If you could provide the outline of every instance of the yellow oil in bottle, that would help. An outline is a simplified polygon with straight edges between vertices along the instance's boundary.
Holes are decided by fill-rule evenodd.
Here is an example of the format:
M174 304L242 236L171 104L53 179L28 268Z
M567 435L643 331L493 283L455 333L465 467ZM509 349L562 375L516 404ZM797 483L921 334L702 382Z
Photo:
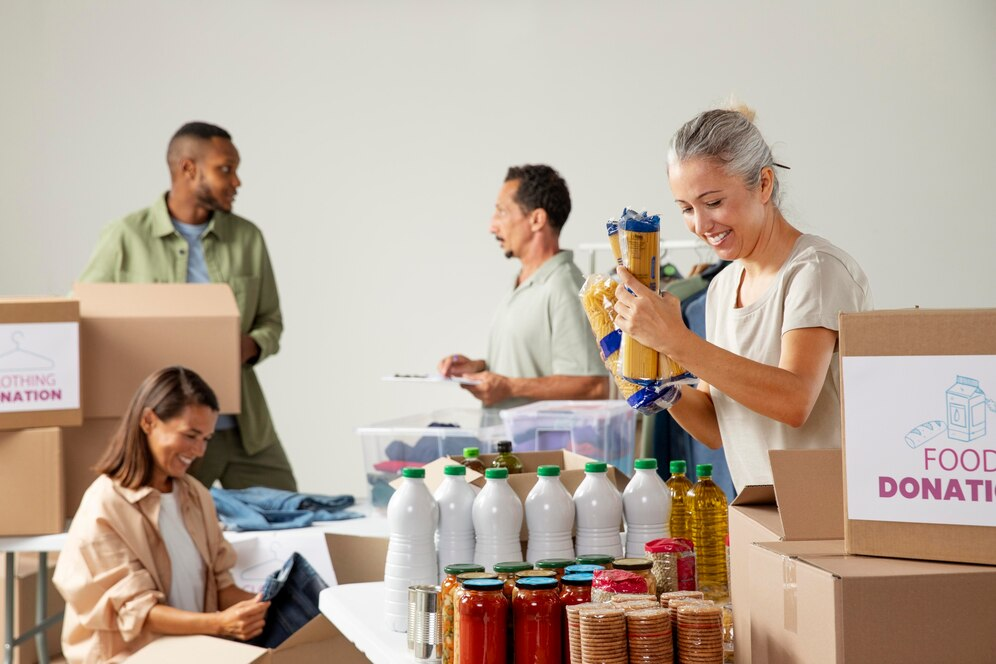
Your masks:
M669 527L670 537L677 538L693 539L689 519L689 507L687 503L687 494L692 488L692 484L686 476L686 462L682 460L672 460L670 464L671 477L666 481L671 497L671 514L669 520Z
M697 587L707 598L719 602L725 601L729 596L726 561L726 547L725 542L728 531L728 510L725 493L711 480L712 464L700 464L695 467L698 480L687 495L690 512L692 538L695 546Z

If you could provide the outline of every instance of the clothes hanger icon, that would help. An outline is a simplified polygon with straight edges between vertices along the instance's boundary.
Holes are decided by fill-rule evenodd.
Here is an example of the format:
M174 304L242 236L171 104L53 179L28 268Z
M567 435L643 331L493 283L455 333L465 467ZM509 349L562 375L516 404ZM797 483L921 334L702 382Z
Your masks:
M264 561L252 565L241 571L240 576L243 581L264 581L274 569L274 562L278 567L284 563L280 556L280 546L278 542L274 541L270 544L271 557Z
M54 361L49 357L30 351L21 348L21 343L24 337L23 333L19 330L12 333L11 338L14 348L0 354L0 371L36 371L53 369L55 365Z

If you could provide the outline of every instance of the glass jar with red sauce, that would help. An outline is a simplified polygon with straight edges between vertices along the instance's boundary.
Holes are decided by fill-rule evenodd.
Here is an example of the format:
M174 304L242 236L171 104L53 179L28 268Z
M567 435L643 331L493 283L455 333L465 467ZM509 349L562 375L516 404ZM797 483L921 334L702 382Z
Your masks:
M500 579L467 579L463 584L456 612L460 616L456 622L457 660L460 664L505 664L507 659L507 638L508 602L502 591L504 584Z
M561 578L562 589L560 595L561 603L563 608L562 619L562 651L565 655L566 660L569 656L569 633L565 607L573 605L591 602L591 588L593 577L591 572L576 573L566 574Z
M513 607L515 662L527 662L531 664L561 664L563 615L556 577L531 576L517 579Z
M454 660L454 614L453 591L459 584L457 575L465 573L475 572L480 573L484 572L484 567L470 563L468 564L454 564L446 566L444 570L446 575L439 594L441 609L442 637L443 638L442 659L443 664L452 664Z

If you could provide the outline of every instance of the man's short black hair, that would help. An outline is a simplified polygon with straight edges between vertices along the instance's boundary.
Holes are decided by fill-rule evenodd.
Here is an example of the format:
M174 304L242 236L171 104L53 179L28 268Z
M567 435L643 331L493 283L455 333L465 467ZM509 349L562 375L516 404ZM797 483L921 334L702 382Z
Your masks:
M526 214L538 208L545 210L551 227L559 234L571 211L571 201L569 192L565 181L556 170L549 166L540 164L509 167L505 181L517 181L519 185L515 197L516 201Z
M227 131L220 127L208 123L200 122L190 122L183 125L174 135L171 140L175 140L182 137L193 137L208 140L216 137L231 140L231 136Z
M189 122L180 127L170 140L167 151L167 162L172 176L177 177L180 172L182 161L189 158L197 158L201 153L204 142L217 137L231 141L231 135L221 127L203 122Z

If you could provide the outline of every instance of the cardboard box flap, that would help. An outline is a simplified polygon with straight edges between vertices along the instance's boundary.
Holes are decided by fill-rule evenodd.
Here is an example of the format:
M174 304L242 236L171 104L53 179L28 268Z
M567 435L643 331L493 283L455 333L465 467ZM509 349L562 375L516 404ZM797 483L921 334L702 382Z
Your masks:
M106 316L140 318L166 318L238 316L239 312L231 288L226 284L139 284L75 283L72 292L79 299L80 313L84 318L97 318ZM197 297L190 297L191 289L197 289Z
M812 541L770 542L762 542L754 543L754 546L785 556L807 560L828 556L845 556L844 540L810 540Z
M845 516L843 502L843 469L842 452L838 449L823 450L769 450L775 492L785 540L832 540L844 538Z
M896 577L909 577L912 583L917 583L916 579L926 577L943 577L948 580L956 576L973 575L992 575L993 570L991 566L926 561L853 555L815 557L802 555L800 559L841 579Z
M996 355L996 335L979 333L981 329L996 330L996 309L929 310L913 309L840 314L840 356L966 355Z
M332 638L337 635L338 632L324 615L319 615L289 637L275 649L279 651L286 650L304 645L318 642Z
M741 490L730 504L732 506L776 505L776 497L773 485L748 485Z
M159 638L130 656L127 661L138 664L171 664L184 661L193 662L223 662L227 664L253 664L264 661L270 655L268 650L243 643L208 636L198 635L196 636L168 636Z

